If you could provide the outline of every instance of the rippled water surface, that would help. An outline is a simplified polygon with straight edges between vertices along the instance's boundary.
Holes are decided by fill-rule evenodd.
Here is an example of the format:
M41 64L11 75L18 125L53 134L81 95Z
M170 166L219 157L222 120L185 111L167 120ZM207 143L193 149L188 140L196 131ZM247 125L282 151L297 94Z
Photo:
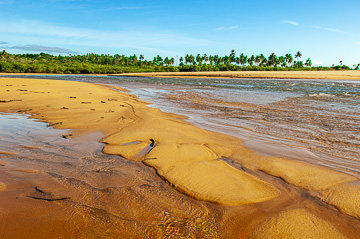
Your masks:
M105 76L30 76L34 78L49 78L107 84L119 86L129 90L141 99L153 103L149 106L161 108L163 111L188 115L189 120L195 124L209 129L237 136L245 140L245 145L260 152L280 156L285 156L331 167L353 174L360 174L360 81L318 80L273 80L251 79L223 79L159 78ZM266 147L259 147L259 145L266 145Z

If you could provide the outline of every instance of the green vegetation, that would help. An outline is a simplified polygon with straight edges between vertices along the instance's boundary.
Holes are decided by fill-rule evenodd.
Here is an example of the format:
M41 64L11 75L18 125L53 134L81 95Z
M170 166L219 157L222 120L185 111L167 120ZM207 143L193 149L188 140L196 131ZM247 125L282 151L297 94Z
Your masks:
M225 56L211 55L210 56L197 54L196 56L187 54L185 57L180 57L180 62L179 66L174 66L174 58L157 56L151 61L145 60L143 55L138 56L110 55L104 55L92 54L69 56L54 56L46 53L34 54L10 54L4 51L0 52L0 72L15 73L46 73L69 74L109 74L135 72L153 72L186 71L284 71L307 70L351 70L348 66L342 65L342 60L339 65L328 67L312 67L312 63L309 57L305 62L301 61L302 54L298 51L294 57L289 53L284 56L277 56L274 52L267 58L263 54L247 56L243 54L236 56L235 50L232 50L230 54ZM354 70L359 70L360 64L354 66Z

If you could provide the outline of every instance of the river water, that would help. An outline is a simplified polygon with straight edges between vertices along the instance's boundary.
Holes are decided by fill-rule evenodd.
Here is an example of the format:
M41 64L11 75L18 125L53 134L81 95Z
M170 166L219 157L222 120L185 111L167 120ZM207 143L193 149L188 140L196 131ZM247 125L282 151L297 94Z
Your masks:
M24 77L69 80L96 83L119 86L128 90L143 100L152 103L148 106L158 108L166 112L181 114L189 117L188 121L198 126L215 131L233 135L240 138L244 141L244 145L263 154L286 157L326 166L340 171L359 176L360 169L360 81L318 80L284 80L242 79L158 78L107 76L71 76L67 75L53 76L40 75L42 76L16 76Z

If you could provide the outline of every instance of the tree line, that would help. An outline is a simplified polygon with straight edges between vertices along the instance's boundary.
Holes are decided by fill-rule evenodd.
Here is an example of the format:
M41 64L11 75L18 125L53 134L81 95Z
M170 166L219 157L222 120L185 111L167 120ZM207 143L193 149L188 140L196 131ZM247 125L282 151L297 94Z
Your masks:
M46 73L69 74L109 74L135 72L150 72L173 71L247 71L270 71L311 70L350 70L350 67L343 65L341 61L339 65L328 67L312 67L312 62L310 58L306 59L304 63L301 59L302 55L299 50L294 56L290 53L278 57L274 52L267 57L262 54L248 56L244 54L237 55L234 49L227 55L223 56L202 54L181 56L177 66L174 66L176 60L172 57L167 57L163 58L158 55L151 60L146 60L142 54L138 56L134 55L129 56L121 55L98 54L74 55L64 56L60 55L56 56L45 53L35 54L10 54L4 50L0 52L0 72L17 73ZM359 70L360 64L359 64L353 68Z

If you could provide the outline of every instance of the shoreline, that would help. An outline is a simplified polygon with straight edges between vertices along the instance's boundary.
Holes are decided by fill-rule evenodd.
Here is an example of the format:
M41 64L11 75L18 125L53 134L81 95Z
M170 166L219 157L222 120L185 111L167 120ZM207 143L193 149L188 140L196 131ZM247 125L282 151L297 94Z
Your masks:
M232 71L226 71L224 72L165 72L143 73L131 73L115 74L111 74L111 76L143 77L153 77L176 78L234 78L257 79L299 79L310 80L314 79L335 80L360 80L360 71Z
M160 112L158 109L148 107L146 102L141 101L135 96L113 90L107 86L80 82L27 79L0 78L1 112L15 112L19 111L30 114L35 118L53 125L54 128L71 129L71 138L93 132L102 131L105 136L101 142L106 143L103 153L114 155L120 155L132 162L141 162L155 169L158 175L179 191L200 201L210 202L227 207L246 206L256 207L258 203L265 204L284 200L290 195L299 190L323 205L333 205L345 214L360 219L356 211L356 206L359 199L355 192L360 187L358 178L322 167L278 157L261 156L242 146L242 142L234 137L204 130L184 121L184 116ZM305 221L310 217L325 230L321 233L338 235L333 222L329 224L327 217L331 211L341 218L343 217L330 210L322 215L314 206L305 209L298 204L299 208L283 208L269 214L264 214L260 224L252 228L250 233L269 229L263 218L285 218L284 224L290 227L298 225L293 215L297 215ZM0 178L5 193L8 188L5 180ZM337 224L339 230L344 233L345 229ZM305 228L316 234L315 228ZM274 234L279 228L269 228ZM150 139L156 141L152 146ZM342 198L344 194L348 195L346 199Z
M133 73L107 74L83 74L85 77L85 75L94 76L113 76L136 77L151 77L174 78L233 78L256 79L274 79L315 80L349 80L356 81L360 80L360 71L351 70L345 71L337 71L332 71L226 71L210 72L212 71L204 72L155 72ZM0 71L0 75L8 76L17 75L82 75L80 74L64 74L42 73L1 73Z

